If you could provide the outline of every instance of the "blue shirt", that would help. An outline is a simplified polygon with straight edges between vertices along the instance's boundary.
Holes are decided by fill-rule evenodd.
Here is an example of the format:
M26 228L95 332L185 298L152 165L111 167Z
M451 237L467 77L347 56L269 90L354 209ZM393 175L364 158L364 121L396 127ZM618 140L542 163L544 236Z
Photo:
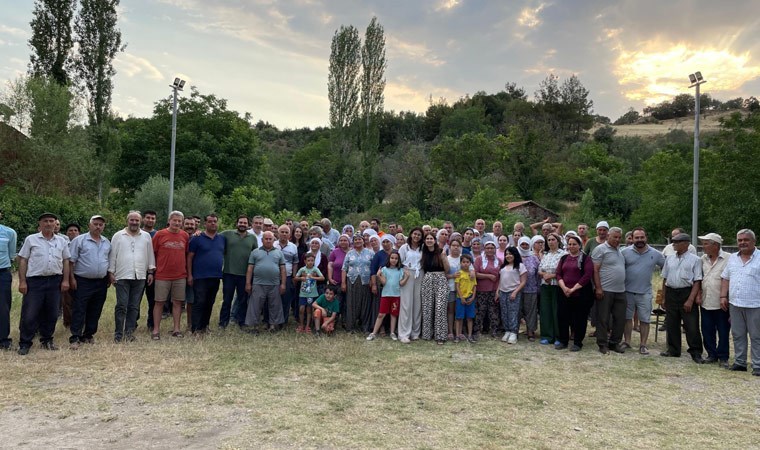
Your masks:
M89 232L76 237L72 240L69 246L70 254L70 260L74 265L74 274L81 277L92 279L100 279L105 277L108 270L111 247L110 241L106 237L101 236L99 241L94 240Z
M380 269L386 265L387 261L388 255L385 251L381 249L373 256L372 261L370 267L370 271L371 275L376 275Z
M625 288L627 292L639 294L645 294L652 291L652 275L656 267L663 267L665 260L664 256L658 251L647 245L646 251L640 254L634 246L626 247L622 251L625 261L625 268L626 272L625 281Z
M383 267L382 269L382 273L386 280L386 282L382 290L382 297L400 297L400 282L403 277L404 273L402 269L397 269L393 268Z
M0 225L0 269L9 268L11 265L13 259L15 259L17 252L16 248L17 246L17 235L14 230L6 226Z
M215 234L213 238L209 237L205 232L191 239L189 245L189 253L194 255L192 263L192 275L195 279L218 278L222 278L222 272L226 243L226 238L220 234Z

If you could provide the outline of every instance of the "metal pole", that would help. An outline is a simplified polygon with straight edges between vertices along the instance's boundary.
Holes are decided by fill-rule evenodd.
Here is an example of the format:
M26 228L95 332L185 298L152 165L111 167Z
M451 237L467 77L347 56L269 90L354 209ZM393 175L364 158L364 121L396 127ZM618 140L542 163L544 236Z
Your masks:
M700 83L696 83L695 110L694 146L693 157L693 183L692 216L692 243L696 248L697 244L698 228L698 223L699 169L699 156L700 152L699 145L699 130L700 108Z
M175 162L176 131L177 109L177 87L172 85L173 91L173 104L172 127L171 143L170 164L169 192L168 215L173 209L174 182Z

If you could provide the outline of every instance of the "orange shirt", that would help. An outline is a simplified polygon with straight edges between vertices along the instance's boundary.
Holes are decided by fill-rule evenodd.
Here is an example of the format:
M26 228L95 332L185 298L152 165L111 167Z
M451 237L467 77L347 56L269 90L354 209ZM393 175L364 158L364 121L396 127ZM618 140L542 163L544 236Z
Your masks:
M156 270L155 279L164 281L181 279L187 277L186 264L186 256L188 248L189 236L185 231L181 230L176 233L172 233L167 227L157 232L152 239L152 243L155 255L156 263Z

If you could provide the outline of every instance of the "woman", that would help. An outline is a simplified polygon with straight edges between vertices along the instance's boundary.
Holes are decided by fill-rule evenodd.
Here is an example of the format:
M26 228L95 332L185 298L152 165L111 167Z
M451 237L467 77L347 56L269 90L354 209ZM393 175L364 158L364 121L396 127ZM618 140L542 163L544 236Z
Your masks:
M475 260L482 255L482 239L479 237L474 237L471 241L471 245L470 252L473 258L473 260Z
M561 345L559 338L559 329L557 321L557 307L558 287L556 277L556 270L559 263L560 259L565 253L559 246L561 238L557 233L551 233L546 239L549 249L543 256L539 265L539 275L541 279L540 324L541 345L547 345L554 342L555 347Z
M448 253L448 249L449 233L446 229L440 229L435 235L437 245L444 253L444 255Z
M372 252L364 247L364 239L359 235L355 235L353 241L354 248L346 254L342 269L341 290L346 293L346 330L353 334L357 328L361 330L368 329L370 325L366 322L369 317L369 309L371 296L370 285L370 268L372 256Z
M449 295L448 283L446 276L449 270L448 261L438 243L435 236L431 233L425 237L422 252L422 268L425 273L422 281L421 292L422 318L422 339L429 340L434 338L439 345L443 345L446 341L448 332L446 315Z
M570 350L574 352L580 351L583 345L583 340L586 333L588 316L594 301L592 286L592 280L594 269L593 263L590 257L581 251L582 241L578 236L567 236L567 253L560 260L556 272L559 289L557 312L560 345L554 347L559 350L567 348L569 343L569 333L567 329L571 328L574 336L574 343Z
M484 331L483 325L487 315L489 320L489 329L493 338L496 338L499 321L499 307L496 292L498 285L499 278L500 262L496 256L496 244L491 240L487 240L484 246L483 254L475 259L474 265L477 281L477 288L475 301L476 307L476 314L475 331L478 337Z
M512 247L508 247L505 251L505 258L501 266L499 280L499 296L500 302L502 323L505 331L502 341L514 345L517 341L519 329L519 316L521 307L522 293L527 281L527 270L522 262L521 256L516 248Z
M303 257L300 261L299 267L305 267L305 258L310 255L314 256L315 260L314 263L314 267L318 268L323 275L328 273L328 259L320 250L323 243L321 239L317 238L312 238L309 242L309 251L303 255ZM326 284L326 279L322 281L317 282L317 289L320 295L324 293L324 289Z
M401 288L400 309L398 324L398 332L399 340L404 343L419 339L421 331L421 288L424 272L421 267L423 230L419 227L415 227L411 231L407 242L399 250L403 267L410 273L410 278L405 285Z
M342 234L348 235L349 239L353 239L354 229L353 225L349 224L347 224L343 226L342 230Z
M462 235L463 239L462 240L462 253L464 253L472 255L471 247L472 245L472 241L474 237L474 233L472 228L466 228Z
M308 251L308 247L306 237L301 227L296 227L292 229L291 240L296 246L298 250L298 258L300 262L303 258L303 255Z
M540 261L542 260L544 252L545 238L541 235L535 235L531 240L531 248L535 257Z
M399 250L406 242L406 238L403 233L398 232L395 236L395 246L396 250Z
M381 248L381 242L380 237L376 234L369 236L369 240L370 248L374 254L379 252Z
M527 275L526 284L523 290L523 298L521 314L525 321L528 340L532 342L535 341L535 333L537 329L537 320L538 294L540 287L540 279L538 275L539 260L531 250L531 239L524 236L518 239L518 249Z
M498 247L496 253L497 258L501 261L504 261L505 256L505 252L509 244L509 237L505 235L500 235L498 238Z
M344 234L338 238L338 245L330 254L328 258L327 274L328 274L327 280L329 284L335 288L336 296L339 303L341 319L345 329L346 308L345 295L340 288L342 283L342 269L345 257L350 249L351 239L348 235Z
M520 239L521 238L523 237L523 233L520 231L514 231L510 239L510 246L512 246L517 247Z
M454 340L455 336L454 331L454 321L456 305L456 293L455 278L460 269L460 259L462 252L462 247L461 240L455 237L455 235L459 236L457 232L452 234L452 239L449 245L449 254L447 257L449 265L449 269L447 274L449 289L449 294L447 310L448 328L448 334L447 338L450 340Z

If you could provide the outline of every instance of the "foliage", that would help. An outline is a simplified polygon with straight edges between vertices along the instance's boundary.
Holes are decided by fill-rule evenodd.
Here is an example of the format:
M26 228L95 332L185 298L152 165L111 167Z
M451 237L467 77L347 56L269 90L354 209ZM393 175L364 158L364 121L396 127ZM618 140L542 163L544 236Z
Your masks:
M336 130L341 130L347 127L355 121L358 115L359 103L361 56L361 44L358 31L354 26L341 26L332 37L328 82L328 97L330 105L330 126Z
M28 43L33 52L30 56L30 73L37 77L49 77L62 86L67 86L70 81L69 71L71 63L70 52L73 46L73 40L71 30L71 24L76 6L76 0L35 0L33 18L30 23L32 35Z
M612 125L627 125L636 123L640 117L640 113L631 107L628 111L616 120Z
M360 140L362 150L366 153L378 151L379 139L378 122L379 116L383 111L385 82L384 76L387 65L385 54L385 40L383 27L378 23L377 18L373 17L365 32L365 37L361 55L362 68L361 83L361 111Z
M272 215L274 202L274 195L271 191L261 187L252 185L236 187L231 194L224 196L220 199L220 213L224 223L230 224L234 224L239 214L246 214L250 217L256 215L260 215L268 217Z
M168 216L169 179L157 175L149 178L134 195L134 209L141 210L155 210L157 214L158 224L165 222ZM197 183L191 182L174 189L173 209L182 211L185 216L196 215L203 217L207 214L215 211L215 201L209 194L205 193Z
M492 222L499 219L503 216L502 211L502 200L498 192L494 189L489 187L478 188L464 205L462 217L463 221L467 223L473 223L476 219L481 218L487 221Z

